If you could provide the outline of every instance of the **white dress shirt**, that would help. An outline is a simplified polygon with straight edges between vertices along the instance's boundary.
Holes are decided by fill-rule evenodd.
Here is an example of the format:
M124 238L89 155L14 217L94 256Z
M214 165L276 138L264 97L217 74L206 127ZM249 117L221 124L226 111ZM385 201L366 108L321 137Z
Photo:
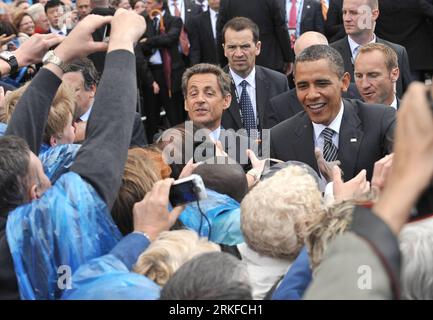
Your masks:
M211 23L213 35L214 39L216 39L216 30L217 16L218 12L214 11L213 9L209 8Z
M354 63L354 61L358 53L360 48L362 45L355 42L348 34L348 40L352 56L352 63ZM367 44L372 43L376 43L376 37L374 33L373 35L373 39Z
M394 94L394 99L390 106L397 110L397 98Z
M177 0L176 2L176 6L177 6L181 14L181 18L184 23L185 21L185 8L184 1L182 0ZM175 8L173 4L173 0L168 0L167 2L171 16L175 16Z
M255 119L257 119L256 95L256 87L255 76L256 72L255 71L255 67L254 67L250 74L244 79L238 75L230 68L230 73L235 84L235 85L237 93L238 104L242 93L243 88L242 90L241 81L246 80L248 84L246 88L248 94L250 98L253 108Z

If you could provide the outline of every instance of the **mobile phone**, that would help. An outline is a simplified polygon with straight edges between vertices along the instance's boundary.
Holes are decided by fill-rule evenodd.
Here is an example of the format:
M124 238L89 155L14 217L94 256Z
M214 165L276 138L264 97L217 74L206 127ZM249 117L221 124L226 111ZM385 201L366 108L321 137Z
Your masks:
M196 174L192 174L191 176L181 179L175 181L171 186L169 193L169 201L173 207L188 203L202 200L207 198L207 194L202 178Z
M107 24L105 27L102 40L104 42L108 42L109 40L111 28L111 24Z

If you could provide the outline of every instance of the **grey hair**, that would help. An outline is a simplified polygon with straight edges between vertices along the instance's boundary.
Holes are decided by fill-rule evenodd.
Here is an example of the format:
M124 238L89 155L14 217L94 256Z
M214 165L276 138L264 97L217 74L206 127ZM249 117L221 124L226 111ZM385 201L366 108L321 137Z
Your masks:
M182 80L182 91L185 98L187 95L188 83L191 77L197 74L214 74L217 78L218 83L223 97L225 97L231 93L231 80L230 76L226 73L219 67L215 65L206 63L201 63L193 66L189 68L183 73Z
M204 253L192 259L179 268L173 276L168 281L162 289L160 299L163 300L252 300L252 291L249 283L247 270L240 260L227 253L217 252Z
M296 65L301 62L312 62L324 59L328 61L331 69L336 73L339 78L342 78L344 74L344 64L343 59L341 55L338 51L331 47L327 45L313 45L303 50L296 58L295 61L294 70L296 70Z
M402 288L402 298L409 300L433 300L433 250L433 219L427 220L406 225L400 235L400 249L402 253L402 274L401 278Z

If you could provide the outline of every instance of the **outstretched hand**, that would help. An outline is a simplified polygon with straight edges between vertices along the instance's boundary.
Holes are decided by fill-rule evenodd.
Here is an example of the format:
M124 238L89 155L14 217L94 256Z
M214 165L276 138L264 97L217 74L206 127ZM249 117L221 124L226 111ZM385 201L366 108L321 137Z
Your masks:
M151 191L146 194L143 200L134 204L133 213L134 231L138 231L146 233L152 241L156 239L161 232L169 230L174 224L183 210L184 206L175 207L171 212L168 211L169 197L169 191L171 186L174 181L173 179L165 179L155 183Z
M315 148L315 155L320 173L325 178L327 182L329 182L333 181L333 173L334 175L333 167L341 165L341 163L339 160L330 162L327 162L324 158L322 151L318 148ZM342 172L340 169L340 173L342 174Z

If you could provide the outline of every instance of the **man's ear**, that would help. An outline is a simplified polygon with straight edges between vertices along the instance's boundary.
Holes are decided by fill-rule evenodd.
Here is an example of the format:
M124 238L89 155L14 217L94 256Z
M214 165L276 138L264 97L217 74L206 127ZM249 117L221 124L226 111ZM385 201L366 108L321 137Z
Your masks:
M96 88L97 90L96 84L94 84L91 86L91 90L90 90L92 93L91 97L94 98L96 93Z
M342 82L342 91L345 92L347 91L350 84L350 79L351 77L349 73L347 72L345 72L341 80Z
M399 77L400 72L398 67L391 69L391 71L390 76L391 80L393 83L397 82L397 81Z
M259 40L256 44L256 56L258 56L260 54L261 50L261 43Z
M224 97L223 102L223 110L225 110L229 108L231 103L232 98L231 94L228 94Z

